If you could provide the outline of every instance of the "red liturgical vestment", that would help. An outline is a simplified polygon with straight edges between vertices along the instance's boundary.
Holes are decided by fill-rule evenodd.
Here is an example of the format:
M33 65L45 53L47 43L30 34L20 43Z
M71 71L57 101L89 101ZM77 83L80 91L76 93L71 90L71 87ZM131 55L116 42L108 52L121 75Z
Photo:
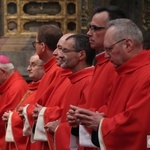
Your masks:
M0 119L4 113L5 112L10 110L14 110L20 101L22 97L28 89L28 86L26 82L16 70L8 79L5 83L0 86ZM5 124L1 119L0 122L0 149L2 149L4 147L5 143L4 139L5 135Z
M147 136L150 135L150 121L149 117L150 111L150 51L144 51L125 63L121 66L116 69L118 76L111 93L110 98L106 107L108 109L101 109L101 111L105 111L107 118L101 120L99 128L99 142L102 149L111 150L146 150L148 142L147 140Z
M101 106L103 106L110 95L111 90L114 82L117 76L117 74L113 65L109 60L108 58L105 58L105 54L103 53L96 56L97 62L97 63L95 67L93 76L91 81L85 92L85 98L87 102L86 105L86 107L94 110L98 110Z
M70 139L71 132L70 131L71 127L69 125L66 121L66 114L69 109L70 105L70 104L78 106L82 106L85 105L85 101L81 98L83 93L83 92L90 82L92 78L94 68L92 66L91 68L87 68L81 71L75 73L70 76L69 78L71 82L71 85L70 85L67 93L65 98L66 100L65 107L62 114L61 119L61 123L58 127L55 133L54 138L55 139L54 143L55 143L54 147L56 147L56 150L69 149Z
M12 117L11 115L11 120L10 125L12 129L12 135L14 139L14 141L12 142L8 142L7 145L7 149L11 150L13 149L24 150L28 149L29 147L28 148L26 147L27 145L27 140L30 143L29 137L27 136L23 136L23 125L24 123L18 115L18 112L13 112ZM24 106L28 104L33 104L33 106L36 102L35 97L36 91L40 82L40 81L36 82L33 82L29 83L28 87L30 88L28 90L22 98L20 102L17 106L16 111L20 106ZM28 145L32 146L31 145L35 147L38 144L36 143L34 144L28 144ZM31 147L30 148L31 150Z

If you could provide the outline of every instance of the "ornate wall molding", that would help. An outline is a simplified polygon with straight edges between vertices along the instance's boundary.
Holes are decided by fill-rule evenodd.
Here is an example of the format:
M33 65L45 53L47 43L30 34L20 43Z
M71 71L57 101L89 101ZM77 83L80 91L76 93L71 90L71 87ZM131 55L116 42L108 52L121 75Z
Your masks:
M39 26L43 24L47 24L51 23L57 25L62 29L63 33L72 32L78 32L79 30L79 22L77 21L79 17L79 8L80 10L79 4L79 0L5 0L4 3L4 17L5 15L4 22L5 26L4 31L4 35L7 36L30 36L35 35L36 32Z
M142 7L143 5L142 10L142 26L144 29L145 30L150 30L150 0L143 0L142 3Z

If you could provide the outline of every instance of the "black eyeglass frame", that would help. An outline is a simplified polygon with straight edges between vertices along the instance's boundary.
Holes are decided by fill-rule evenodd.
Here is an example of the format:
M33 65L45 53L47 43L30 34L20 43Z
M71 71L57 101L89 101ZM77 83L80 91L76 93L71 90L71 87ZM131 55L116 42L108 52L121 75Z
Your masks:
M105 29L105 27L101 27L94 25L89 25L89 29L95 32L98 31Z
M32 42L32 45L35 49L36 44L39 44L43 42L34 42L36 41Z
M122 39L109 46L108 47L104 47L104 50L109 53L111 52L115 45L121 42L126 40L127 39Z
M60 50L64 53L77 52L83 51L81 50L72 50L64 48L65 49Z

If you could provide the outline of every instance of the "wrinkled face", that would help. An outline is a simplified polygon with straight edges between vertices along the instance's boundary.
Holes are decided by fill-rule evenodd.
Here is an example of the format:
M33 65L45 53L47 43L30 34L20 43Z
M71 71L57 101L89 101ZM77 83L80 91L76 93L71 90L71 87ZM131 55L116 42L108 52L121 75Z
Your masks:
M78 65L80 61L80 59L81 51L78 52L78 51L74 49L72 45L73 45L74 41L74 39L70 38L72 39L70 39L66 41L65 42L63 47L63 51L62 49L64 56L64 61L61 65L62 68L71 69L72 71L76 70L76 68Z
M39 59L38 55L35 55L31 57L29 61L29 66L28 64L27 71L29 72L29 76L33 81L37 81L41 79L44 73L43 64L41 60Z
M59 66L61 66L62 62L63 64L64 59L64 55L62 51L63 47L63 42L64 44L65 40L66 39L62 38L58 41L57 46L57 47L53 53L53 55L54 55L56 60L56 64Z
M96 13L93 17L91 23L90 21L89 30L87 33L87 34L89 37L90 44L92 48L99 52L102 51L103 51L103 45L104 37L106 30L103 28L105 27L108 20L108 14L106 11L99 13Z
M120 66L126 61L127 53L126 53L127 51L126 46L127 48L126 41L127 43L127 39L120 39L116 41L113 38L114 33L115 35L115 27L110 27L106 32L104 40L104 48L106 52L106 57L108 57L112 63L113 63L115 68L119 67Z

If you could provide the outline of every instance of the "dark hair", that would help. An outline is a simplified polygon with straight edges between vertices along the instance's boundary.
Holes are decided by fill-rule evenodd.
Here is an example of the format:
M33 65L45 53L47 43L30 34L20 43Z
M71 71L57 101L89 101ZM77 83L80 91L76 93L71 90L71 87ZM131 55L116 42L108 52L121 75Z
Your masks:
M124 12L117 6L109 5L104 5L106 6L101 6L97 7L94 11L94 14L99 13L104 11L108 12L109 16L109 20L112 20L120 18L127 18Z
M44 25L40 27L38 32L38 36L37 38L39 42L44 42L48 47L50 49L54 51L56 49L57 43L60 38L62 35L61 29L54 25Z
M87 35L81 34L75 34L70 36L65 40L68 40L72 38L74 39L74 41L73 46L76 51L82 51L82 50L86 52L86 64L88 65L92 65L93 61L94 58L96 53L95 50L92 49L89 42L89 37Z

